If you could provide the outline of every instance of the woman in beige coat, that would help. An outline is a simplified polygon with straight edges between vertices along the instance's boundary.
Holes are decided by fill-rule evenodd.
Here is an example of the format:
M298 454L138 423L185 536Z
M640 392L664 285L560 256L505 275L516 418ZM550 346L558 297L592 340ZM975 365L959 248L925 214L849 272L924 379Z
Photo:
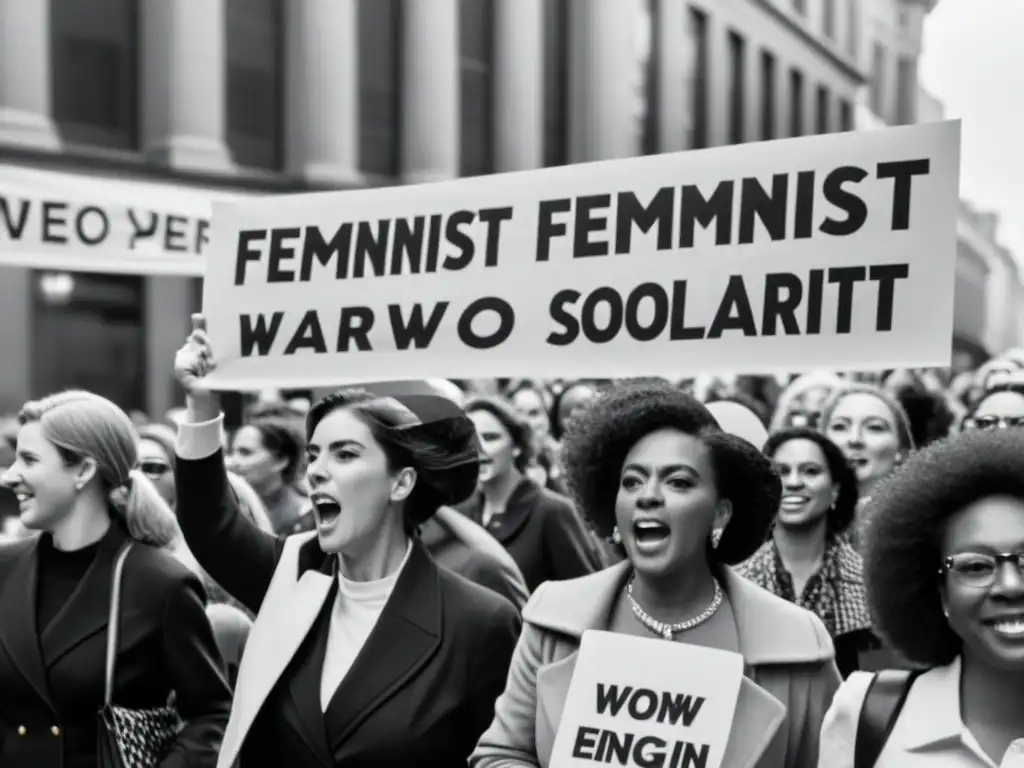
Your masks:
M505 691L496 704L495 717L470 759L471 768L548 767L583 632L591 628L710 647L742 654L746 668L722 765L731 768L812 768L817 763L820 723L840 682L830 638L819 618L734 575L728 567L749 557L765 539L779 502L780 484L766 459L747 442L721 432L709 411L692 397L664 385L627 386L604 396L575 419L565 442L567 472L573 491L596 529L622 547L627 560L605 571L569 581L545 583L536 591L524 612L524 628L514 656Z

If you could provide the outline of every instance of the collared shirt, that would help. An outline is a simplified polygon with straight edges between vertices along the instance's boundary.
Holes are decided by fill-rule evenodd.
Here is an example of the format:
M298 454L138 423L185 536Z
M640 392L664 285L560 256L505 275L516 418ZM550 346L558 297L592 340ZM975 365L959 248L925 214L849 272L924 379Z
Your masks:
M998 764L985 754L975 737L963 723L960 711L961 660L959 658L950 665L929 670L916 679L907 697L905 704L876 764L878 768L1024 768L1024 738L1016 739ZM855 672L846 680L837 693L822 725L818 768L853 768L857 725L862 705L873 676L869 673Z

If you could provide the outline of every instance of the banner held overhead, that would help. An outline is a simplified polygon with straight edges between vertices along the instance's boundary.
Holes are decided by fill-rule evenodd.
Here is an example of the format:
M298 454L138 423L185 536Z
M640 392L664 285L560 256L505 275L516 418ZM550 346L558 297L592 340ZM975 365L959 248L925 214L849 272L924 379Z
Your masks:
M353 381L417 377L686 375L743 368L743 372L948 365L953 324L960 127L956 121L878 131L826 135L403 187L216 204L203 308L220 365L209 383L225 389L258 380L269 386L327 386Z

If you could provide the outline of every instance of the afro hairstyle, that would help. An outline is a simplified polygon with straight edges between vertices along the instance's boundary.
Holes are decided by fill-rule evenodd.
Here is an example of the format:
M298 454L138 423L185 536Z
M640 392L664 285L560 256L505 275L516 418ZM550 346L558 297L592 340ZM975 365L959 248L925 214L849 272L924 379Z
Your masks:
M569 488L579 508L599 536L610 537L615 525L615 504L619 488L622 466L629 451L644 436L658 430L671 428L698 438L709 448L718 494L732 503L733 513L714 551L715 560L728 566L747 560L766 540L781 498L781 484L770 463L756 448L740 438L724 433L706 407L692 396L667 384L648 383L640 385L624 385L610 390L581 408L568 425L563 444L563 457Z
M961 642L944 617L941 603L939 570L942 563L942 539L949 520L962 509L983 498L1000 494L1024 500L1024 431L1010 429L967 432L932 444L916 453L882 483L868 504L864 557L864 575L873 622L883 639L910 661L929 666L949 665L960 652Z

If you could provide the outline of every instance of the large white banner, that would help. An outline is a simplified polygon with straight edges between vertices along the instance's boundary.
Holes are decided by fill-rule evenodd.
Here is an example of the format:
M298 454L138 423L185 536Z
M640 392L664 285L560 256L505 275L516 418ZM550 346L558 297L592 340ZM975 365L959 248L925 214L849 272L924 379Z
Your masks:
M860 133L852 132L421 185L216 204L203 308L220 366L210 386L330 386L354 381L441 377L535 376L597 377L933 366L949 363L953 323L960 132L958 121Z
M213 199L236 199L236 193L143 181L133 181L41 170L11 165L0 165L0 265L67 271L107 272L128 274L201 276L204 271Z

